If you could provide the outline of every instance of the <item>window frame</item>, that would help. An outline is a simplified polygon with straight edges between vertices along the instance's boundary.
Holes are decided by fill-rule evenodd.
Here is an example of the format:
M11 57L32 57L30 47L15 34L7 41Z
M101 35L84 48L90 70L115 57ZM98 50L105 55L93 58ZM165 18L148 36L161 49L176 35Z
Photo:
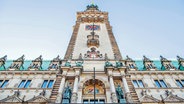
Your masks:
M29 88L31 84L32 80L31 79L25 80L27 79L22 79L18 86L18 88ZM20 86L23 81L25 81L22 86ZM29 85L28 83L29 81ZM27 86L27 84L28 84L28 85Z
M162 79L154 79L154 82L157 88L168 88L168 86L165 80ZM157 85L156 81L158 82L158 85ZM163 85L163 84L165 84ZM162 83L163 82L163 83ZM159 86L158 86L159 85Z
M177 79L175 80L178 87L180 88L184 88L184 80ZM179 84L178 83L179 82ZM181 84L179 85L179 84ZM181 86L180 85L181 85Z
M9 82L9 80L1 80L2 82L0 84L0 88L4 88L8 86L7 85Z
M137 79L139 80L132 80L133 84L134 87L137 88L145 88L145 87L144 83L142 79ZM142 86L140 83L141 80ZM136 83L137 87L135 86ZM135 84L134 83L135 81Z
M51 80L45 79L44 79L42 83L41 88L45 88L45 89L49 88L49 89L53 88L55 81L54 79L49 79ZM45 87L43 87L45 81L47 81ZM49 87L51 85L49 85L52 80L52 85L53 86Z

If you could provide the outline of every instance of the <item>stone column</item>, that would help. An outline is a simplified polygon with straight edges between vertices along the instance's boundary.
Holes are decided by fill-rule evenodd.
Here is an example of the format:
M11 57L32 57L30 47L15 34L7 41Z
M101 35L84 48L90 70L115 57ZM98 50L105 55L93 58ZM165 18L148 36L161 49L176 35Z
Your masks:
M113 78L112 74L113 76L113 71L114 67L106 67L108 76L109 76L109 79L111 92L112 103L118 103L117 96L116 97L116 92L114 84Z
M127 68L120 68L119 71L120 69L120 73L122 77L123 86L125 94L126 99L128 103L132 103L132 100L130 92L127 81L125 77L126 77L125 73L125 69Z
M77 95L78 91L78 84L79 80L80 70L82 68L78 67L74 67L75 71L75 77L73 89L71 100L71 103L77 103L78 93Z
M57 99L56 98L56 103L61 103L62 98L62 94L65 86L66 77L68 69L63 69L62 77L60 85L58 92Z
M74 84L73 89L71 101L71 103L77 103L77 97L78 85L78 80L79 82L78 78L79 80L78 76L75 76Z
M116 93L115 87L112 75L110 77L109 75L110 85L111 91L112 103L118 103Z
M124 74L122 77L122 80L124 88L125 93L130 92L128 86L125 76Z

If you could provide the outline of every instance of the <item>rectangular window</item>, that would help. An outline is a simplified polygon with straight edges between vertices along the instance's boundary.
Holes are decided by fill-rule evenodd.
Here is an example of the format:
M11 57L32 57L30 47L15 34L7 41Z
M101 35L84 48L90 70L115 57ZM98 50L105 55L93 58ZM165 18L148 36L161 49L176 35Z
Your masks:
M25 84L26 80L22 80L18 87L19 88L23 88L24 84Z
M140 88L144 88L144 86L142 80L138 80L138 83Z
M134 87L137 88L138 88L138 84L136 80L133 80Z
M44 80L44 81L41 88L46 88L47 86L48 80Z
M86 99L84 99L83 102L83 104L88 104L88 100Z
M161 88L161 86L158 80L155 80L155 83L158 88Z
M142 80L138 80L137 82L137 80L133 80L134 87L136 88L140 87L138 88L144 88L144 84L143 84Z
M94 100L90 100L90 104L94 104Z
M176 80L177 84L180 88L184 87L184 85L179 81L181 80Z
M160 80L161 85L163 88L167 88L167 87L166 83L162 80Z
M41 88L52 88L54 83L54 80L49 80L51 81L47 80L44 80L44 81Z
M50 80L48 86L48 88L52 88L53 86L53 84L54 80Z
M101 104L105 104L105 100L104 99L100 99L99 102Z
M167 88L167 86L165 82L163 81L165 80L155 80L155 83L158 88Z
M28 80L25 85L24 88L28 88L31 82L31 80Z
M8 83L9 80L6 80L2 83L1 88L5 88Z
M18 87L19 88L28 88L31 82L31 80L22 80Z

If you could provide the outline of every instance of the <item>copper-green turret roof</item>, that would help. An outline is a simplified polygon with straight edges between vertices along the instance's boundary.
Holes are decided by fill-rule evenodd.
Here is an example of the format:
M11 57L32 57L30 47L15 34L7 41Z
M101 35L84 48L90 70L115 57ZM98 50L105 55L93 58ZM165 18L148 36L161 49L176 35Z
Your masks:
M93 4L87 5L87 9L85 10L91 10L92 9L99 10L98 6L92 3Z

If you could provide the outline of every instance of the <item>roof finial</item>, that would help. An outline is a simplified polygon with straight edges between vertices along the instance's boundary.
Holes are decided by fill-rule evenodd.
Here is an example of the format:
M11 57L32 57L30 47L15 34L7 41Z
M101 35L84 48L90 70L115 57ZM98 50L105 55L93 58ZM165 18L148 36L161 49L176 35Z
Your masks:
M94 4L94 0L92 0L91 3L93 6Z

